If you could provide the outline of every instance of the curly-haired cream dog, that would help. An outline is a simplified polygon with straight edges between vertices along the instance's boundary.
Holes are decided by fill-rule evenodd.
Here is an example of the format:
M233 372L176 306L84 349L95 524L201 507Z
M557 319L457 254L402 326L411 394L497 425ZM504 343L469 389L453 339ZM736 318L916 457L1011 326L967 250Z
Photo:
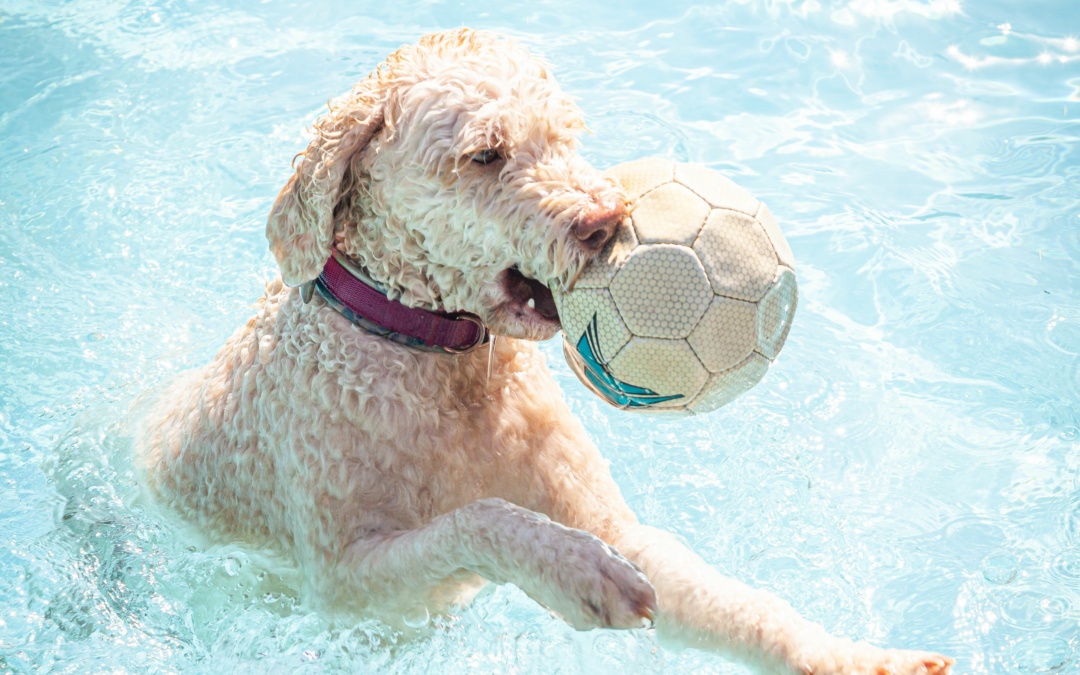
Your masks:
M515 584L575 627L639 628L653 621L664 639L727 653L769 671L804 673L946 673L952 662L936 654L882 649L831 636L776 597L724 577L668 534L638 523L621 496L600 453L569 410L534 341L553 337L560 327L548 287L566 285L611 236L627 211L621 193L578 156L575 137L584 127L580 111L560 90L544 65L512 42L488 33L460 30L429 36L396 52L344 97L333 101L268 217L267 235L284 280L270 283L255 315L233 335L209 365L184 377L164 393L138 433L145 478L155 496L219 540L239 540L278 550L301 568L309 594L329 609L374 614L394 623L421 603L433 610L447 607L486 581ZM464 327L465 344L445 346L363 318L334 293L332 278L365 278L391 317ZM485 339L480 322L498 339L470 352L464 349Z

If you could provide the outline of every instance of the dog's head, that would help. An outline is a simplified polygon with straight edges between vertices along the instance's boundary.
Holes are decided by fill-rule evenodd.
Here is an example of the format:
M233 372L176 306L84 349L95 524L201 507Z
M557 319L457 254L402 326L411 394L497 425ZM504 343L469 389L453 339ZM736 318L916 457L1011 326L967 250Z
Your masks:
M585 127L579 110L561 90L542 63L512 41L487 33L464 29L429 36L396 52L345 96L330 103L330 112L315 124L315 136L269 215L267 235L285 281L293 286L317 277L335 245L390 289L390 295L408 305L477 314L494 334L544 340L558 332L558 319L548 286L567 284L607 241L627 212L623 195L577 154L577 136Z

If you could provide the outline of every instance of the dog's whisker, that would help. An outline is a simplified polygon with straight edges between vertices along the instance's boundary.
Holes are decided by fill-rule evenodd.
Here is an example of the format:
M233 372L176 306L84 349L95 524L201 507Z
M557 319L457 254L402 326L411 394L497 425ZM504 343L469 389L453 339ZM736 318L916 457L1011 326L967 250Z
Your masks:
M493 334L490 338L489 345L487 363L486 380L486 384L489 385L491 376L495 352L495 346L498 336Z

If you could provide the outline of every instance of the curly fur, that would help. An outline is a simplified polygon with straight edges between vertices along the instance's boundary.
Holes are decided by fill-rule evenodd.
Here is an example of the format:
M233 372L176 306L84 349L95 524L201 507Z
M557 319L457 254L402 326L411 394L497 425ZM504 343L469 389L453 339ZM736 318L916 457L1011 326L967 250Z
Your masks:
M607 464L571 414L533 341L553 336L559 325L520 303L505 284L508 268L550 285L565 284L596 251L582 238L582 223L620 219L627 209L621 194L576 154L576 134L584 128L579 110L560 90L544 65L515 43L488 33L460 30L424 37L417 45L403 47L345 96L333 101L268 217L267 236L284 278L269 284L255 316L237 330L208 365L184 376L166 390L142 424L137 442L147 485L154 496L215 537L276 549L299 565L309 594L330 611L375 614L394 624L420 602L436 612L486 581L514 584L577 627L639 627L654 619L663 638L728 653L770 671L805 673L947 673L951 661L934 654L880 649L830 636L776 597L724 577L670 536L638 523L613 482ZM335 245L406 305L475 313L499 338L490 367L484 350L458 356L415 351L363 332L316 297L306 304L294 287L315 277ZM496 150L499 160L483 165L471 160L483 150Z

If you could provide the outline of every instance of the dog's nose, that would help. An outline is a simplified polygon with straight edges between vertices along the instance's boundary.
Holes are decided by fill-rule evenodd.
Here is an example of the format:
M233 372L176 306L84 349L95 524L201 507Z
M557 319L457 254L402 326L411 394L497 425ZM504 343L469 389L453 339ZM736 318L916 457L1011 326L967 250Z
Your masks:
M620 207L613 209L595 209L587 210L576 218L572 228L573 235L585 248L593 252L599 251L614 235L620 223L626 215L625 209Z

